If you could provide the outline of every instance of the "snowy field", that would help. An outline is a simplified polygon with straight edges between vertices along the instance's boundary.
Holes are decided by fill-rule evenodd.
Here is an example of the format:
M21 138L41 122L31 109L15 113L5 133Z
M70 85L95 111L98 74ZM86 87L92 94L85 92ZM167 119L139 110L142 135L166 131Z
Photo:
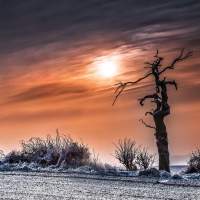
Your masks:
M190 179L177 179L160 177L162 178L145 178L135 176L129 177L110 176L75 173L49 172L38 172L4 171L0 171L0 199L35 199L40 200L47 199L45 200L68 199L133 199L193 199L197 200L200 196L200 181L199 177Z

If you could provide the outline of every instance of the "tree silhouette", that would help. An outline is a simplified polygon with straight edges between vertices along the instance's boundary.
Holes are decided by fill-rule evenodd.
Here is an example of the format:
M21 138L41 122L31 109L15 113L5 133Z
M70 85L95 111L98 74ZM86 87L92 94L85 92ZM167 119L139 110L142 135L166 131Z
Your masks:
M174 85L176 90L177 90L177 85L175 81L166 81L166 77L165 76L163 80L160 80L160 75L164 73L166 70L170 69L174 69L174 66L176 62L183 60L193 55L193 51L189 50L187 54L183 57L184 49L182 49L180 55L175 59L174 60L171 65L161 69L161 62L164 58L157 55L159 54L158 49L155 56L153 56L157 59L152 63L146 62L147 66L144 68L150 68L150 71L144 76L140 78L134 82L117 83L118 86L115 92L117 94L114 100L113 105L114 105L117 99L127 85L133 85L152 75L154 76L156 89L155 93L147 95L139 100L141 106L144 106L143 102L148 98L154 99L150 102L154 102L156 105L156 109L145 113L145 115L150 114L153 118L155 123L155 127L150 125L147 125L141 118L140 120L146 127L150 128L155 129L156 144L158 149L159 161L159 170L164 170L170 172L169 163L168 137L164 120L165 117L170 114L170 106L168 105L167 84ZM158 95L161 94L161 97Z

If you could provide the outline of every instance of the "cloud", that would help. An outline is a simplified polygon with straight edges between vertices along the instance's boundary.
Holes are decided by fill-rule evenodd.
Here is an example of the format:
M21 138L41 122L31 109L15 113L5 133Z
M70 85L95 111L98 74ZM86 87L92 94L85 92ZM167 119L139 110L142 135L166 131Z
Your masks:
M69 85L62 83L51 83L49 84L45 84L37 86L32 87L27 90L12 96L9 98L8 102L20 102L27 101L42 100L50 98L57 98L61 96L66 96L70 97L70 95L74 94L78 94L79 96L78 95L79 99L81 95L79 95L85 93L89 90L87 88L80 84L74 85L71 84Z
M31 1L20 0L16 1L4 0L0 6L0 11L1 15L0 22L0 40L0 54L1 64L0 68L1 72L0 78L10 81L14 76L20 77L27 74L35 75L43 69L48 69L49 73L55 74L59 70L64 74L70 71L70 76L77 73L78 71L86 69L86 62L92 62L97 56L107 55L119 48L119 54L125 54L132 51L133 49L148 50L148 54L158 48L170 52L179 50L183 47L193 49L197 54L200 50L200 42L199 35L200 29L199 25L200 19L200 4L198 0L168 1L150 1L145 0L141 1L128 1L125 3L119 0L113 1L103 0L91 1L73 0L61 1L43 0L42 2L38 0L29 0Z
M57 2L48 0L41 1L37 0L30 0L29 2L22 0L16 1L3 1L0 8L1 13L0 23L2 32L0 33L1 43L0 52L3 53L22 50L21 49L46 45L51 43L60 42L60 46L64 46L68 50L76 46L80 46L84 44L91 45L95 42L105 44L105 42L118 45L125 44L133 44L136 46L145 46L145 41L150 43L149 39L156 40L150 36L156 33L161 33L161 41L166 40L171 40L175 35L175 39L182 40L183 35L178 37L176 33L172 34L172 31L177 30L191 33L190 27L196 27L195 37L191 40L198 40L199 22L200 15L199 12L200 5L198 1L166 1L152 1L150 2L146 0L140 1L128 1L125 3L122 1L112 1L104 0L92 1L70 0ZM139 40L135 36L139 34L149 34L150 37L144 38L140 35ZM165 33L165 37L162 37L162 33ZM185 35L186 39L190 38Z

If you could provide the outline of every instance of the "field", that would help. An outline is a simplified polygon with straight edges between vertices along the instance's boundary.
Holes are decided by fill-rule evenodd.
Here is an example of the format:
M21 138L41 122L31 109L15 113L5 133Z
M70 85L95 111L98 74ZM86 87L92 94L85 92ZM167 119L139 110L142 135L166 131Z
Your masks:
M32 172L16 172L0 171L0 199L39 199L41 200L46 199L50 200L61 199L132 199L199 199L200 193L200 180L178 180L170 179L166 180L155 178L127 177L107 176L93 175L74 173L64 173Z

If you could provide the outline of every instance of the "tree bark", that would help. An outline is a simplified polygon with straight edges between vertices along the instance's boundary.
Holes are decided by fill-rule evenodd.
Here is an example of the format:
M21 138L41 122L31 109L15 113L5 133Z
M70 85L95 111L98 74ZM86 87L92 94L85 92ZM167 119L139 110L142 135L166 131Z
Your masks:
M168 172L170 172L169 155L168 142L168 138L166 128L164 121L165 116L169 115L170 113L170 106L169 106L167 101L168 101L167 89L166 84L173 84L173 82L166 82L165 79L162 81L157 81L157 85L161 87L161 94L162 98L161 105L162 105L161 109L154 112L153 116L156 127L156 144L158 149L159 159L159 170L164 170ZM158 99L154 99L155 102L156 100L157 105L160 104Z
M168 142L168 138L165 124L164 123L164 119L165 115L161 110L154 114L153 116L156 127L156 144L158 149L159 161L159 170L164 170L168 172L170 172L169 163L169 155Z

